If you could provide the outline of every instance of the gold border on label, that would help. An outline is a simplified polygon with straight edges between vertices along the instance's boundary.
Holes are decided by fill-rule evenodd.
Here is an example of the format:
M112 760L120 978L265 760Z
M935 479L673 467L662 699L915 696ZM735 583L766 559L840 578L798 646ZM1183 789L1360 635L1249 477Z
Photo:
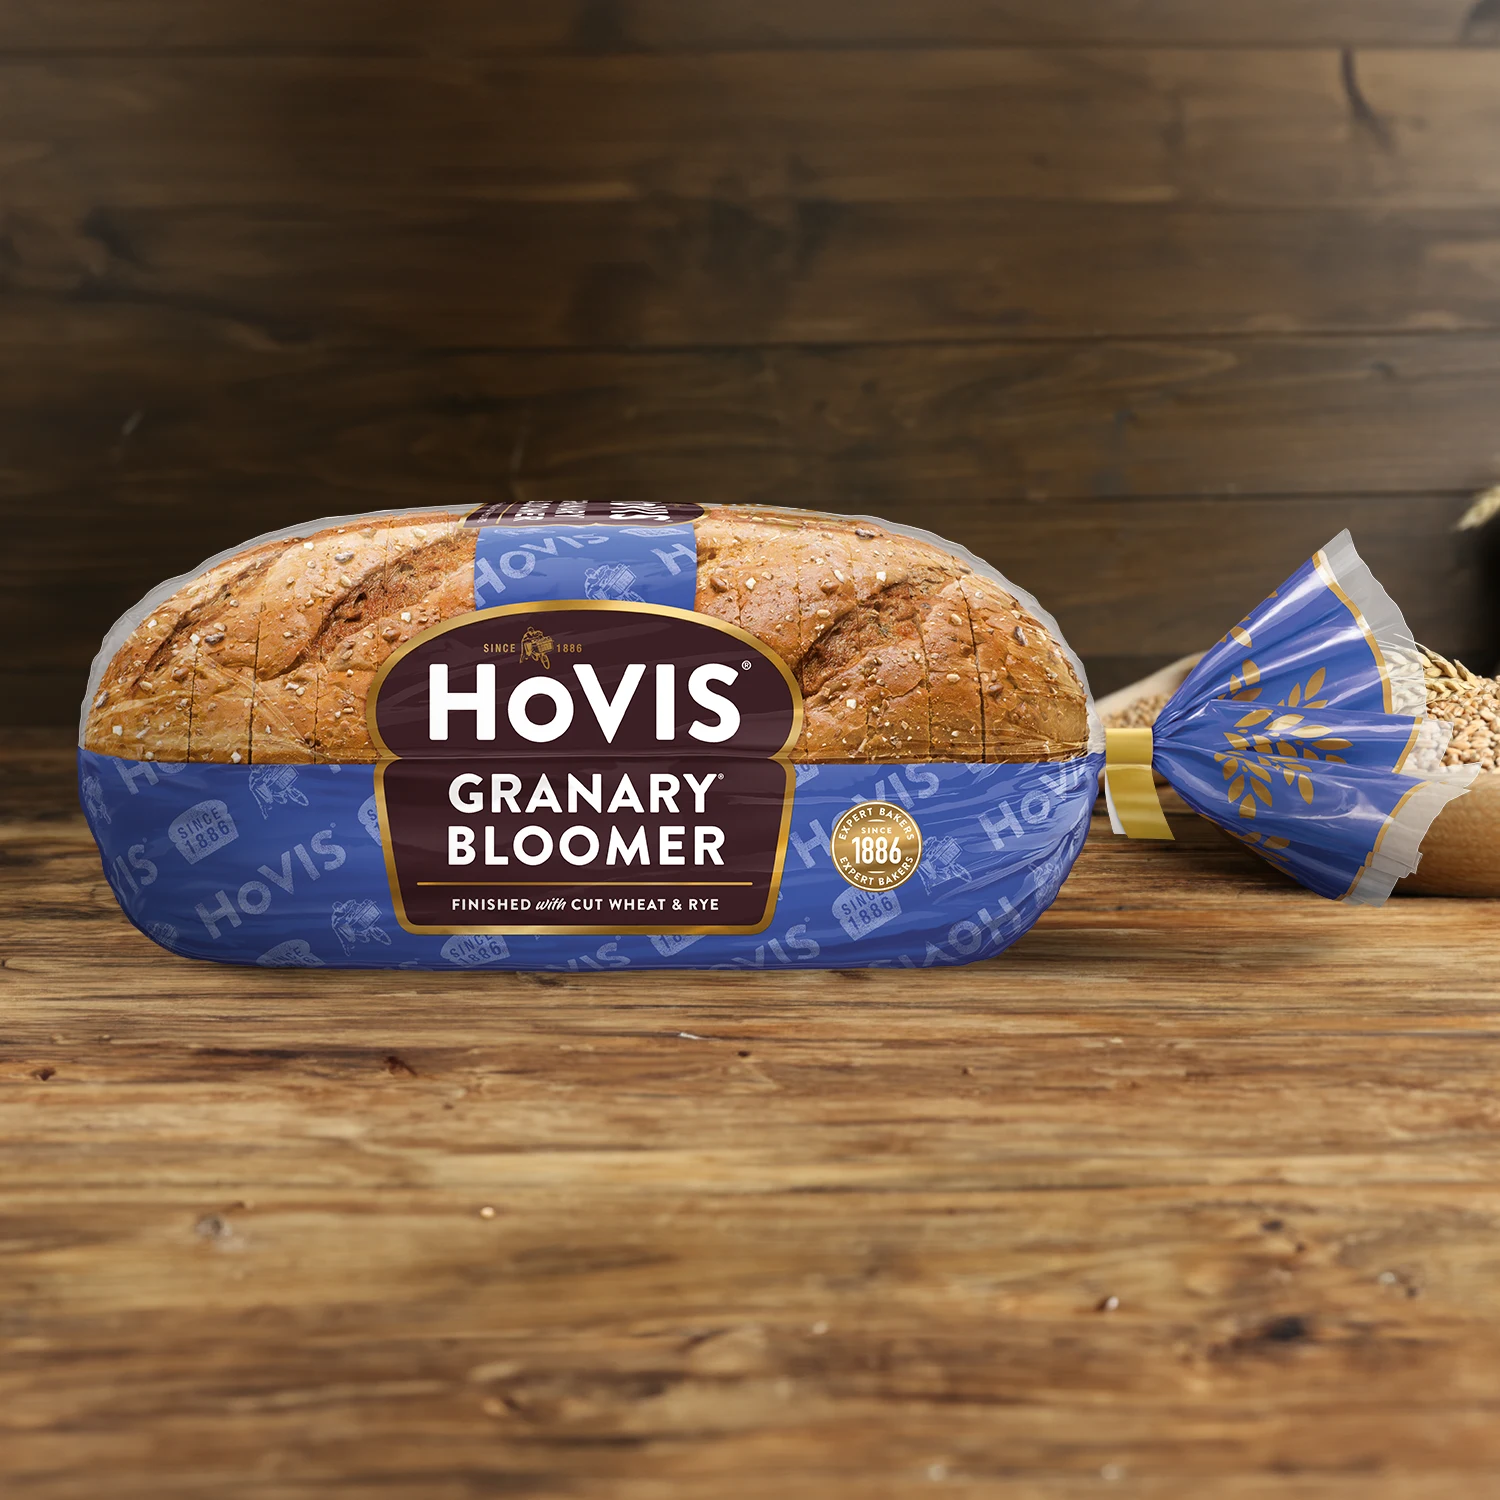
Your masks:
M1393 768L1393 772L1404 773L1404 768L1407 761L1416 747L1425 718L1414 718L1412 729L1405 746Z
M464 935L750 935L766 930L773 919L783 873L793 804L796 769L788 756L801 735L804 711L800 687L783 660L761 640L740 627L691 610L642 603L585 600L579 601L543 601L477 610L452 618L416 635L392 652L376 673L367 697L366 720L371 739L380 753L375 769L375 793L384 861L395 915L401 927L414 935ZM384 778L385 768L402 758L391 752L378 731L376 707L386 677L408 653L443 633L481 621L516 615L542 614L567 610L623 612L675 618L707 626L754 648L755 654L775 666L789 687L793 710L792 725L782 747L767 758L782 765L785 779L781 818L765 908L760 919L753 925L697 925L664 927L659 924L625 926L596 924L527 926L505 925L415 925L407 919L388 831Z
M923 836L918 822L912 813L884 799L865 799L842 812L832 826L829 836L830 857L835 870L851 889L880 894L893 890L906 883L916 872L920 864L923 850ZM838 853L841 840L855 836L846 826L851 819L862 813L908 824L916 841L915 853L901 863L908 866L900 877L882 885L862 885L849 879L841 867Z
M1392 691L1388 667L1383 653L1362 612L1342 588L1323 550L1319 549L1314 555L1315 570L1326 586L1348 610L1370 649L1382 683L1384 712L1392 713Z
M1402 811L1412 797L1431 783L1424 780L1409 788L1386 816L1379 832L1363 863L1342 895L1336 899L1344 901L1355 892L1367 872L1371 869L1387 833L1397 822Z

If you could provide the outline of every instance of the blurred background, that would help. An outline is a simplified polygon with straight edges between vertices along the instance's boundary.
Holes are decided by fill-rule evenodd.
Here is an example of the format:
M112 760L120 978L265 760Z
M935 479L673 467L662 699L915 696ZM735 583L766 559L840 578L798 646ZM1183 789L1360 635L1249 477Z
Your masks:
M1346 525L1425 642L1487 670L1498 652L1483 530L1455 530L1476 493L1500 479L1500 101L1490 47L1500 43L1500 0L581 0L506 5L470 0L39 0L0 7L0 480L4 485L2 703L14 722L72 722L101 633L148 586L266 528L367 508L627 494L690 501L761 501L873 514L934 529L983 553L1054 611L1102 693L1211 640L1314 548Z

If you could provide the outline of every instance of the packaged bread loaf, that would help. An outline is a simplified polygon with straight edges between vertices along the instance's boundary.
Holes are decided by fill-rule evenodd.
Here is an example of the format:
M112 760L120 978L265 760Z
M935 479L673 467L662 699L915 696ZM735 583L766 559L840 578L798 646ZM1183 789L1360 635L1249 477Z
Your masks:
M1441 770L1444 726L1427 715L1401 618L1342 536L1228 633L1150 729L1105 739L1080 664L1041 605L976 556L928 534L878 521L768 508L565 502L336 518L258 539L156 589L113 628L96 659L80 724L80 792L113 891L136 926L179 955L272 965L546 968L928 966L992 957L1028 928L1053 899L1082 845L1102 773L1120 830L1169 837L1150 788L1153 763L1197 806L1322 895L1377 900L1416 862L1422 831L1463 777Z

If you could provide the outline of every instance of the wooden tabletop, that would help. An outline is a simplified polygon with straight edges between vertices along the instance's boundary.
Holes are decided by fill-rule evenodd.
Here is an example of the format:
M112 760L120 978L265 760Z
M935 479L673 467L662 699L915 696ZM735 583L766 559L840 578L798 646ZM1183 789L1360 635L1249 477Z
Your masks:
M1500 1494L1500 915L1493 904L1398 898L1381 911L1343 909L1290 886L1180 808L1171 847L1114 840L1102 818L1054 909L1001 960L957 970L777 974L349 974L219 967L171 958L129 927L112 901L75 802L67 734L10 733L0 754L0 1144L0 1479L29 1496L756 1497L855 1495L1442 1497Z

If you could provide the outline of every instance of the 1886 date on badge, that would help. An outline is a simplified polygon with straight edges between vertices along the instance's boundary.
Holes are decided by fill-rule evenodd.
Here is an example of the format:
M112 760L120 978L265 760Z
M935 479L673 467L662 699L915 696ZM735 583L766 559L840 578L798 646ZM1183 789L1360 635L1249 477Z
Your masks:
M833 828L830 841L833 860L838 872L852 885L865 890L890 890L902 884L915 873L921 859L922 837L915 819L898 805L882 800L870 800L857 804L839 817Z

